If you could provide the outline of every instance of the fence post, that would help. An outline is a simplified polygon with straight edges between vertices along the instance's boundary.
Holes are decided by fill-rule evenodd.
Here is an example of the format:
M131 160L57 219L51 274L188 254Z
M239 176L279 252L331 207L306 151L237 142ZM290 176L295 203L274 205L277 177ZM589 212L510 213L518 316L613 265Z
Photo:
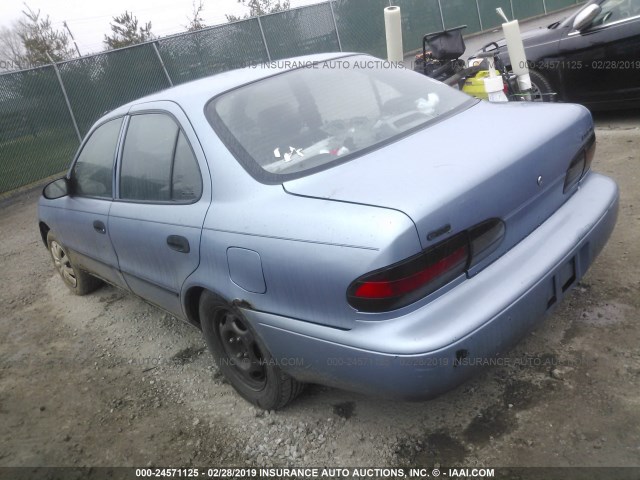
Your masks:
M257 18L258 23L261 34L265 48L269 62L271 62L271 55L269 50L264 32L260 18L260 16L255 17Z
M441 0L438 0L438 5L440 12L440 14L442 25L443 30L445 30L445 24Z
M153 42L152 44L157 57L163 70L166 77L169 83L170 87L174 86L170 76L168 72L161 56L158 48L157 47L157 42Z
M336 34L339 49L342 53L343 50L340 37L336 20L333 5L333 1L335 0L329 0L329 3L332 17Z
M62 92L76 133L80 144L82 141L82 137L79 130L68 96L65 88L57 65L47 51L46 53L47 57L51 63L53 67L55 72Z
M479 2L480 1L476 0L476 4L478 16L480 28L480 31L484 31L483 26L482 19L479 6Z

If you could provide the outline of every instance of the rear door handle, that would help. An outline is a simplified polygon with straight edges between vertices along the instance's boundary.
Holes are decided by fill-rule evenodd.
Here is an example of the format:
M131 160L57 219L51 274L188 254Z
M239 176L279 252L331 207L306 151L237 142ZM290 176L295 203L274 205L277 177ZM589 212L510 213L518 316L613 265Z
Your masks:
M96 221L93 222L93 227L95 231L102 234L106 234L106 229L105 224L101 221L96 220Z
M182 253L190 253L190 246L188 240L184 237L177 235L171 235L167 237L167 245L172 249Z

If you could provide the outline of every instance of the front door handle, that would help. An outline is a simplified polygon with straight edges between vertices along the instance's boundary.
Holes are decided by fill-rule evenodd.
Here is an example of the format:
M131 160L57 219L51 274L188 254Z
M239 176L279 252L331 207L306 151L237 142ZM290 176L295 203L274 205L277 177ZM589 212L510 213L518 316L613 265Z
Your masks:
M106 229L105 224L101 221L96 220L96 221L93 222L93 227L95 231L102 234L106 234Z
M172 249L182 253L190 253L190 246L188 240L184 237L177 235L171 235L167 237L167 245Z

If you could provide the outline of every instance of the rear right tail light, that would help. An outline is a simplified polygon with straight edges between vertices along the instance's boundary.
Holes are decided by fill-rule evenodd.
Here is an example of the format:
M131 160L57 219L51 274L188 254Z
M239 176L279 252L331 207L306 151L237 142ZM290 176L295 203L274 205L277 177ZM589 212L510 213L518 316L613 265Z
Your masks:
M587 142L586 147L580 151L580 152L572 161L566 173L563 193L566 193L574 187L586 173L590 168L591 163L595 154L595 136L593 133Z
M586 156L584 151L581 151L578 156L575 157L571 163L566 173L564 186L563 193L565 193L573 188L578 182L582 176L586 162Z
M583 174L587 172L590 168L592 162L595 155L596 145L596 141L595 134L592 134L588 141L587 145L585 149L585 165Z

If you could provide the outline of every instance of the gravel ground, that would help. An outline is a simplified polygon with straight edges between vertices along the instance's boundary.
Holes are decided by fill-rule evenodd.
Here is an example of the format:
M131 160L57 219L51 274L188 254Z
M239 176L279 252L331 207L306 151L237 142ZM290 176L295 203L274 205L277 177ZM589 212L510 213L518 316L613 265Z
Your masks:
M622 195L618 225L608 245L581 284L548 319L509 354L512 359L528 359L528 363L491 367L461 387L430 402L412 403L389 401L313 385L289 408L276 412L260 412L241 399L215 370L199 331L132 296L109 285L84 298L69 294L53 270L47 250L41 244L36 223L37 191L23 193L0 203L0 255L3 274L0 295L0 415L0 466L324 466L425 466L437 464L460 466L640 466L640 281L639 114L604 114L597 117L598 152L593 168L617 179Z

